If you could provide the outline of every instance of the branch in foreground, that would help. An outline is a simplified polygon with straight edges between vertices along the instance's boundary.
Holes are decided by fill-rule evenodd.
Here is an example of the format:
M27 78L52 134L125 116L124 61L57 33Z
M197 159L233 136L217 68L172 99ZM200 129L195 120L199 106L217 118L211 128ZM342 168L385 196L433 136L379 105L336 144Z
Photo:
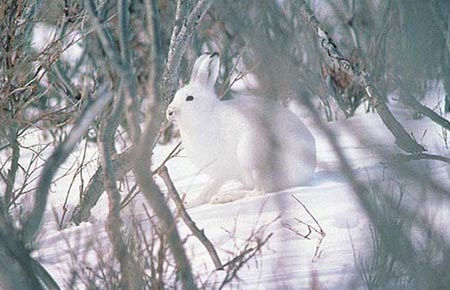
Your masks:
M25 250L20 247L20 243L14 244L11 242L15 242L8 236L0 232L0 285L1 289L11 290L15 289L32 290L36 289L37 290L44 289L40 284L34 273L27 264L31 258Z
M398 162L406 162L416 160L421 160L425 159L439 161L443 162L448 163L450 164L450 158L438 155L423 153L419 153L417 154L413 154L409 155L399 154L395 155L393 160L392 161L393 165L394 164Z
M185 251L172 214L159 187L155 184L151 176L150 166L151 162L151 151L156 143L160 131L160 127L163 122L163 112L167 104L157 97L161 91L157 90L156 79L154 79L155 83L149 84L155 88L156 93L153 97L152 104L149 109L142 134L134 130L130 130L131 139L135 141L136 153L133 170L138 185L142 193L157 217L162 230L167 237L168 244L173 256L182 289L197 289L194 280L191 266ZM185 33L187 39L181 39L177 38L175 43L171 43L169 54L175 49L178 51L183 55L187 44L186 40L190 39L196 27L208 9L212 4L212 0L200 0L189 16L180 32L187 27L191 27L192 31ZM177 76L177 69L179 66L179 62L174 62L174 69L166 65L166 72L173 73ZM128 122L134 122L137 120L134 115L134 111L127 110L126 113ZM134 100L130 90L126 90L125 94L126 98L126 102L133 102ZM163 98L172 92L167 91L167 88L163 79L162 94ZM138 124L129 124L133 128L138 127ZM160 67L156 67L155 71L159 71ZM176 49L178 43L181 47ZM189 25L191 20L193 24ZM168 62L171 62L170 56ZM156 62L153 65L160 63Z
M116 180L116 175L111 157L111 145L117 126L121 119L123 103L123 99L119 94L114 102L113 109L109 116L102 120L98 136L98 147L100 155L101 163L104 173L103 181L108 195L109 205L109 209L108 218L106 226L108 235L111 243L114 255L120 265L121 272L120 283L121 287L129 289L141 289L141 271L133 256L128 251L127 246L122 236L122 230L123 222L120 213L120 193L117 187Z
M195 237L204 245L208 252L217 270L218 269L222 268L222 264L216 250L214 246L204 233L204 231L198 228L193 220L187 212L183 204L183 200L181 199L179 194L176 189L171 179L166 166L162 166L158 172L159 176L162 178L168 189L169 195L176 205L177 209L180 214L181 218L185 223Z
M150 176L151 176L147 161L148 157L136 158L134 165L134 174L143 195L151 206L153 211L158 218L159 224L164 234L165 234L176 265L177 272L181 281L182 289L188 290L197 288L194 282L191 265L187 257L179 234L175 224L175 221L163 195L161 191ZM137 152L147 153L144 148L148 148L147 144L140 144L139 146L141 149ZM146 140L145 136L142 136L141 140ZM139 153L138 156L142 156Z
M357 71L348 60L344 58L326 31L315 16L310 8L304 0L299 0L299 11L302 17L310 26L315 32L320 41L320 46L324 54L326 62L334 70L339 70L347 74L349 78L363 88L374 106L386 127L388 128L395 138L395 143L403 150L409 153L416 153L425 151L424 147L416 142L406 131L403 127L393 115L384 101L377 92L370 79L370 76L364 71Z

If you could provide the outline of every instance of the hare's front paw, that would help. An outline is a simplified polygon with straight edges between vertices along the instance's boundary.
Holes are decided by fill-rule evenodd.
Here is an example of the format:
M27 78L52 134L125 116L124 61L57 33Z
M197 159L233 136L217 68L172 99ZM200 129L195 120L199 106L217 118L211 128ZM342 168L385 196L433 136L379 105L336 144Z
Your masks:
M244 190L232 190L228 191L220 192L211 199L210 203L213 204L218 204L231 202L240 199L244 198L247 194L251 192L252 191Z

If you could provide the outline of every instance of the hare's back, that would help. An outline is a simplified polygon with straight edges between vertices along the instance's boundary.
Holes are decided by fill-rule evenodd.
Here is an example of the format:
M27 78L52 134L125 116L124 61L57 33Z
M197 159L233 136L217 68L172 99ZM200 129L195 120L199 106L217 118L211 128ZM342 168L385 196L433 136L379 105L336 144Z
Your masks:
M239 117L232 123L237 123L237 127L241 127L246 130L255 130L255 128L260 128L260 130L271 134L270 138L275 138L281 142L291 144L293 141L297 145L302 144L306 146L309 144L314 145L314 138L310 131L296 115L288 109L271 100L265 99L261 97L246 95L241 95L229 101L227 106L229 111L231 111L230 118L234 115Z

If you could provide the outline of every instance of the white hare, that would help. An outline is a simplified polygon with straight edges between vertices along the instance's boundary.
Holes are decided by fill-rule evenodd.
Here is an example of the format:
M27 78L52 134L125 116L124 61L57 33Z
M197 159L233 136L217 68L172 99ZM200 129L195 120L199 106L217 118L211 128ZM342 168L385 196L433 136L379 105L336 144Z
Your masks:
M210 176L209 183L196 199L188 201L187 205L191 207L210 202L215 203L227 202L240 198L251 192L258 193L270 192L305 184L312 179L316 164L316 150L314 137L297 116L284 107L266 98L244 95L233 96L230 100L220 100L214 88L219 72L219 55L214 53L201 55L195 63L189 84L177 92L166 113L168 120L173 121L179 128L183 145L191 161L201 170ZM218 193L223 184L230 180L239 180L244 189Z

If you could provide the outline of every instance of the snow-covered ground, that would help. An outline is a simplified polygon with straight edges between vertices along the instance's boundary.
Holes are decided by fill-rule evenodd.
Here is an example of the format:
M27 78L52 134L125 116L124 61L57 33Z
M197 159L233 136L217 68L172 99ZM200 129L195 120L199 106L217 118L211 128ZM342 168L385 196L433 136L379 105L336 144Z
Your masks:
M188 210L194 220L216 247L222 261L226 262L239 252L251 236L270 237L260 253L239 271L240 281L229 286L235 289L311 289L312 280L322 286L314 289L355 289L351 286L358 278L358 267L360 260L372 253L372 246L370 222L347 180L340 170L340 164L326 137L310 122L306 120L316 139L318 164L315 178L310 186L299 187L261 196L251 197L225 204L215 205L204 205ZM108 213L108 201L105 193L93 210L90 222L58 230L58 221L55 216L61 217L63 206L67 200L69 211L78 203L80 179L72 180L76 163L82 159L84 146L81 144L59 170L55 183L50 194L45 220L33 254L59 283L62 289L66 289L73 269L82 267L81 263L90 263L93 267L101 255L107 256L110 248L104 224ZM412 201L422 205L416 209L422 211L449 237L450 230L446 220L450 213L450 205L442 200L424 197L415 200L421 188L415 178L397 177L386 163L398 151L393 138L377 115L364 114L347 120L342 120L328 124L335 134L357 177L365 181L389 183L394 177L407 184L407 193ZM393 108L394 112L402 119L402 123L430 153L449 155L445 143L442 129L426 119L407 120L411 115L401 108ZM169 161L167 165L178 190L191 198L203 187L207 179L183 155ZM188 237L186 249L196 275L212 283L222 278L224 271L215 271L213 263L203 246L193 237ZM424 170L449 189L450 167L438 161L414 161L416 170ZM53 39L55 32L54 28L36 24L33 40L36 50L42 50ZM148 221L142 205L146 201L138 195L133 204L125 210L124 217L129 224L132 214L144 224ZM87 147L85 159L90 161L84 169L85 184L98 167L97 147L91 144ZM308 229L301 221L316 227L315 222L294 197L301 201L315 217L326 234L320 244L321 236L313 232L308 239L296 234L295 230L304 235L308 233ZM312 5L319 19L330 19L333 10L321 1L314 1ZM429 89L425 104L434 109L438 99L443 99L442 87ZM156 147L153 164L158 164L168 154L176 143ZM81 46L76 44L63 54L63 60L73 63L81 56ZM32 132L21 140L23 147L46 143L37 132ZM184 238L190 232L180 220L178 228ZM32 159L33 151L23 149L25 159ZM31 198L24 198L23 204L26 209L31 206ZM41 157L49 156L53 147L47 147ZM72 35L67 41L75 41L79 36ZM39 167L44 158L32 166ZM32 190L35 180L27 187ZM39 170L32 176L37 179ZM156 180L163 188L161 180ZM17 183L22 182L19 175ZM339 39L339 30L335 36ZM80 282L79 288L84 289Z
M351 187L339 169L340 165L326 138L313 124L309 124L317 141L318 166L315 179L310 186L299 187L262 196L248 197L231 203L215 205L204 205L188 210L192 217L216 247L223 262L229 261L251 235L263 238L272 235L258 255L239 272L240 282L236 282L241 289L310 289L313 280L325 289L348 289L358 276L358 266L362 258L371 255L370 223ZM61 211L70 178L58 180L51 194L47 217L34 254L64 288L70 276L70 271L77 259L95 262L100 251L107 254L108 240L104 225L108 208L105 194L94 209L91 222L69 227L61 231L57 230L53 212ZM359 178L366 181L387 182L392 178L390 167L385 162L397 152L394 140L377 115L368 114L329 124ZM207 180L182 154L166 163L179 191L193 198ZM425 144L429 152L440 154L448 152L443 142L440 128L426 119L415 120L401 120L408 132L412 132L421 143ZM188 237L186 246L195 274L211 282L221 280L224 271L215 271L214 266L204 247L193 237ZM432 220L447 234L449 229L445 222L450 206L432 199L427 200L422 210L431 209L426 214L433 215ZM416 168L426 167L427 172L448 187L448 178L450 167L436 161L417 161ZM303 234L308 233L308 227L298 221L317 226L295 197L301 201L315 217L326 234L316 253L321 236L313 232L308 239L296 234L295 230ZM131 210L123 212L125 219L129 219L132 214L144 223L147 219L142 206L144 199L138 195ZM173 147L175 143L156 148L154 164L158 164ZM189 236L189 231L180 220L179 229L183 237ZM69 205L76 205L77 194L70 194ZM88 158L95 159L96 148L88 149ZM407 191L415 192L414 180L409 180ZM86 251L94 240L98 243L93 246L96 250ZM78 186L76 180L73 189ZM94 161L91 169L96 167Z

